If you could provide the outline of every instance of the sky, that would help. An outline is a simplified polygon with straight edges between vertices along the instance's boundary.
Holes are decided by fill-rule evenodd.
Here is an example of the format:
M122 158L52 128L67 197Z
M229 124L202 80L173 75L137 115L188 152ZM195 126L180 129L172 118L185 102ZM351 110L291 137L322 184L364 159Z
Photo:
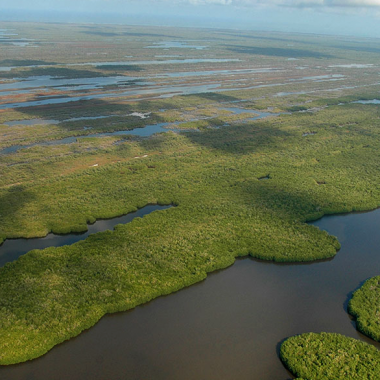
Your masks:
M40 0L0 0L0 29L1 21L47 21L101 23L178 26L193 26L198 27L243 29L261 31L272 31L348 35L380 38L380 0L56 0L52 1Z

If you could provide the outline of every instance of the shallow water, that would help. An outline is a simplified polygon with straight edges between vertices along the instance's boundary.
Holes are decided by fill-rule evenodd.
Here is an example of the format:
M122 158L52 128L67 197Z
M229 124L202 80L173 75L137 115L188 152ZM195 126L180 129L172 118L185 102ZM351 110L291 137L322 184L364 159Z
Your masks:
M360 68L358 69L365 68L370 68L374 67L374 64L339 64L341 65L337 64L339 65L331 65L327 67L332 68Z
M86 95L67 97L68 96L56 97L51 97L47 98L41 97L37 100L21 102L7 103L0 104L0 109L5 109L27 107L32 107L44 105L59 104L88 100L120 97L127 96L145 96L146 98L159 97L171 97L177 95L187 95L208 92L217 90L221 84L211 83L209 84L198 84L194 85L190 84L164 86L146 87L141 88L137 87L131 88L130 90L110 93L99 93L91 95ZM137 99L127 99L133 101Z
M3 124L9 126L21 125L30 126L38 125L55 124L71 122L87 120L89 121L94 120L103 119L107 119L113 117L117 117L136 116L144 119L148 117L144 114L140 113L131 113L133 114L119 115L112 115L90 116L76 117L62 120L46 119L37 119L15 120L11 121L2 123Z
M56 347L43 357L27 363L0 368L0 377L11 380L52 379L94 380L98 379L163 380L177 379L285 380L292 377L282 365L278 357L279 343L287 337L306 332L336 332L371 342L371 340L358 333L346 311L346 304L350 293L361 285L365 279L380 274L380 256L378 250L380 243L380 209L373 212L331 216L325 217L313 224L337 236L342 244L341 250L334 259L310 264L277 264L250 259L237 260L232 267L208 276L205 281L127 312L106 316L94 327L75 338Z
M87 120L91 120L106 119L112 117L118 117L118 115L103 115L101 116L90 116L76 117L68 119L63 120L60 122L70 122Z
M248 120L256 120L268 117L269 116L276 116L281 115L278 113L264 112L256 110L247 109L236 107L224 107L220 109L222 109L230 111L234 113L234 114L238 114L251 113L256 115Z
M203 49L207 48L207 46L197 45L191 45L186 41L162 41L164 42L159 42L155 43L151 46L147 46L144 48L164 49L176 48L189 49L203 50Z
M302 134L302 137L305 137L310 135L314 135L318 132L306 132Z
M337 74L330 74L326 75L308 76L304 77L295 79L289 79L290 82L299 81L307 81L309 80L318 82L318 81L338 79L342 79L345 78L345 75Z
M65 78L46 75L39 76L32 76L24 78L15 78L11 81L0 84L0 91L13 90L15 94L19 93L15 90L28 89L30 90L42 87L47 87L50 91L51 88L63 90L74 90L78 91L95 89L104 87L105 86L116 85L141 80L141 77L114 76L106 77L75 78ZM0 92L0 96L4 93ZM141 84L147 84L145 82Z
M194 71L174 72L162 74L153 75L152 78L175 78L198 77L203 76L226 75L248 74L267 73L276 72L280 72L283 70L276 68L261 68L257 69L240 69L220 70L216 70Z
M20 125L31 126L38 125L53 124L57 124L61 121L58 120L50 119L29 119L25 120L16 120L2 123L5 125L10 126Z
M109 66L132 65L158 65L177 64L181 64L204 63L213 63L236 62L240 62L240 59L226 59L204 58L187 58L182 59L157 60L132 61L122 61L114 62L116 61L104 62L90 62L78 64L71 64L67 66L86 66L90 65L98 67L105 66Z
M143 137L148 137L156 133L172 131L178 131L175 129L163 128L170 123L159 123L152 125L148 125L142 128L137 128L130 130L117 131L113 132L98 133L86 135L65 138L61 139L35 143L27 145L14 145L0 150L0 154L8 154L15 153L20 150L30 148L36 146L44 146L59 145L76 143L78 138L98 138L110 136L116 136L131 135ZM89 129L92 127L85 127L85 129Z
M25 149L36 146L48 146L55 145L68 144L76 142L77 138L78 137L68 137L61 139L57 140L53 140L44 142L40 142L27 145L13 145L4 149L0 150L0 155L3 154L3 155L8 154L15 153L21 149Z
M15 153L20 150L36 146L41 146L58 145L75 143L78 138L94 137L98 138L110 136L116 136L131 135L143 137L149 137L156 133L166 132L171 131L176 132L180 132L180 130L176 128L167 128L170 126L177 126L187 122L170 123L167 122L163 123L159 123L145 126L145 127L128 130L124 130L112 132L97 133L86 135L71 137L43 142L39 142L27 145L14 145L0 150L0 155ZM255 116L247 120L256 120L271 116L278 116L279 114L272 113L246 109L235 107L223 107L222 110L227 110L233 112L234 114L251 113L255 114ZM99 116L97 117L81 117L64 120L61 122L67 122L71 121L99 119L106 118L112 116ZM126 116L138 116L145 115L143 114L133 113ZM86 130L92 127L85 127ZM10 122L14 124L18 122Z
M78 234L73 234L59 235L51 233L44 238L24 239L7 239L0 247L0 266L4 265L8 262L13 261L20 256L33 249L43 249L49 247L59 247L65 245L70 245L78 241L86 239L91 234L102 231L108 230L112 230L116 225L129 223L134 219L149 214L154 211L160 210L164 210L173 206L148 205L134 212L118 217L110 219L101 219L92 224L88 225L88 229L86 232Z
M162 79L171 78L175 79L210 76L211 77L222 75L249 74L275 72L281 71L281 69L273 68L261 68L257 69L243 69L221 70L188 71L178 72L174 72L136 77L122 76L96 77L88 78L65 78L50 76L32 76L24 78L15 78L12 80L7 80L0 84L0 96L6 96L26 94L31 94L38 89L40 95L42 90L46 92L54 90L75 92L100 89L106 89L107 86L118 86L121 90L127 86L148 86L153 84L152 79ZM12 67L0 67L0 71L7 71L12 69ZM163 85L167 92L168 86Z
M192 71L188 71L170 72L162 74L154 74L136 77L126 76L110 76L102 77L102 76L86 78L64 78L57 76L44 75L36 76L32 76L24 78L15 78L11 80L7 80L0 85L0 91L11 90L30 89L42 87L52 87L64 90L68 89L73 90L84 90L93 89L104 86L115 85L136 81L142 81L157 78L162 78L169 77L173 78L192 77L214 75L247 74L278 72L284 71L280 68L276 68L264 67L265 68L247 69L206 70ZM9 71L17 67L0 67L0 71ZM22 66L25 67L46 67L48 66L34 65L32 66ZM48 68L53 67L49 64ZM143 82L145 85L147 82Z
M213 79L217 76L224 76L242 74L251 74L283 71L281 69L273 68L261 68L259 69L212 70L196 71L172 72L161 74L156 74L138 77L117 76L84 78L65 78L49 76L32 76L24 78L15 78L12 80L5 80L0 85L0 97L4 97L38 93L38 99L31 102L21 102L8 104L4 103L0 105L0 109L16 107L26 107L52 103L45 99L43 93L49 94L52 91L56 91L71 92L72 99L62 95L60 103L71 101L77 101L83 99L105 98L115 96L127 96L130 92L122 92L127 88L131 88L133 94L159 94L158 86L152 80L178 79L173 83L161 85L162 93L176 91L179 86L191 88L197 85L200 87L199 91L203 92L220 87L219 83L211 83L207 86L197 83L183 83L181 79L204 77L208 76ZM105 90L103 94L98 93L93 95L85 93L90 90ZM107 93L108 86L114 86L120 92ZM0 67L0 71L12 68ZM148 92L144 89L151 86ZM240 80L234 79L235 84ZM140 92L135 91L140 88ZM111 89L115 92L115 88Z
M380 104L380 100L376 99L372 99L374 100L363 100L355 101L352 103L367 104Z

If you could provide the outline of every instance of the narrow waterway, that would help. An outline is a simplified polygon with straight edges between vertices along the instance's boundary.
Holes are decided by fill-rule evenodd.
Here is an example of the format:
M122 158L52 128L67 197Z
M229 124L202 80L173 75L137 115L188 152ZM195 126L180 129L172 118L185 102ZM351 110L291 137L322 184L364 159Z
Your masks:
M134 219L149 214L154 211L167 209L173 206L169 205L163 206L159 205L148 205L134 212L118 217L110 219L101 219L92 224L88 225L88 230L83 233L76 233L60 235L51 233L42 238L24 239L6 239L0 247L0 266L6 265L5 263L16 260L20 256L33 249L43 249L49 247L59 247L65 245L70 245L78 241L86 239L89 235L94 233L113 229L116 225L129 223Z
M205 281L168 296L162 297L128 312L106 316L94 327L77 337L56 347L43 357L27 363L0 368L0 377L6 379L79 379L177 380L182 379L284 380L293 378L282 365L278 357L279 342L290 336L311 331L335 332L372 342L356 331L354 324L346 312L346 304L350 293L361 285L367 278L380 274L379 234L380 210L370 212L325 217L313 224L337 236L343 247L334 259L310 264L277 264L250 259L240 259L231 267L210 275Z
M61 139L35 143L27 145L13 145L0 150L0 155L3 155L15 153L22 149L25 149L36 146L45 146L69 144L76 143L78 138L98 138L110 136L116 136L131 135L143 137L148 137L154 134L164 132L180 132L182 129L173 128L169 128L170 126L174 127L186 123L186 122L169 123L169 122L147 125L144 127L112 132L107 132L90 134L78 136L68 137ZM224 107L220 110L230 111L234 114L250 113L255 115L254 117L247 119L251 121L265 118L271 116L277 116L281 114L277 113L265 112L234 107ZM99 117L95 117L92 119L99 118L104 118L101 116ZM24 125L28 120L22 121ZM72 118L71 121L76 121ZM82 118L75 118L79 120ZM92 127L85 127L88 129ZM208 117L203 120L209 119ZM64 121L70 121L69 119ZM33 122L33 120L29 120L29 121ZM197 131L194 128L193 131Z

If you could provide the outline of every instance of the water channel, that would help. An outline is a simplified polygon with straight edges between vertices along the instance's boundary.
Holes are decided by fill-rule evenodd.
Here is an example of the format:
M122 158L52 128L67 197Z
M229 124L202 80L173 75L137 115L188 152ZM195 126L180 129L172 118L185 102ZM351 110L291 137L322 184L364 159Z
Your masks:
M380 346L356 331L354 323L346 313L346 304L352 291L359 287L367 278L380 274L380 257L378 248L380 244L380 209L371 212L327 216L312 224L338 237L343 247L334 259L306 264L277 264L247 258L238 260L230 268L209 275L205 281L168 296L160 298L127 312L106 316L96 325L76 338L59 345L41 358L22 364L0 368L0 377L8 380L59 379L89 380L104 379L156 380L185 379L284 380L292 378L278 358L279 343L287 337L306 332L336 332Z
M147 98L164 98L171 97L175 95L188 95L209 92L218 89L221 85L215 83L196 85L178 85L152 87L140 89L136 87L127 91L123 91L119 93L101 93L90 95L73 96L71 97L64 96L52 97L40 97L36 100L22 102L8 103L0 104L0 110L14 108L29 107L33 107L45 105L62 104L87 100L113 98L127 96L147 96ZM128 99L132 101L136 99Z
M160 210L164 210L171 207L170 205L165 206L157 205L148 205L134 212L110 219L98 219L95 223L88 225L88 230L82 233L64 234L63 235L50 233L45 237L41 238L23 239L7 239L0 246L0 267L6 265L4 264L15 260L20 256L33 249L43 249L49 247L59 247L65 245L70 245L74 243L86 239L91 234L107 230L111 230L118 224L125 224L130 222L134 219L149 214L154 211Z
M127 130L89 134L85 135L68 137L61 139L35 143L27 145L13 145L0 150L0 155L15 153L20 150L36 146L46 146L76 143L78 138L98 138L110 136L118 136L131 135L143 137L148 137L154 134L171 131L176 132L180 132L181 130L175 127L188 122L183 122L171 123L167 122L148 125L144 127ZM255 115L254 117L246 119L252 121L272 116L276 116L280 115L279 113L263 112L255 110L246 109L235 107L222 107L221 110L229 111L236 115L245 113L248 114L250 113ZM35 120L42 120L40 119L32 119L34 120L15 121L14 123L27 125L28 121L31 126ZM73 119L64 120L64 122L78 120L87 118L71 118ZM97 117L93 117L93 119L106 118L108 117L99 116ZM53 120L53 124L57 124L57 121ZM92 127L84 127L88 129ZM193 129L193 131L199 131L194 129Z

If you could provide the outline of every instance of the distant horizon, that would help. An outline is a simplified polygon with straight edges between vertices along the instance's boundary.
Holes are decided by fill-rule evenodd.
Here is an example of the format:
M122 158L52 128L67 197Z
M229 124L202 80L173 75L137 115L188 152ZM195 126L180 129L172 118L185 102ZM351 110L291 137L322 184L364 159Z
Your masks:
M193 0L189 1L169 0L142 0L138 3L132 0L128 4L122 3L118 0L91 0L91 11L84 9L83 1L74 2L68 0L65 6L58 0L56 6L44 6L44 0L36 1L32 9L21 0L16 0L11 6L0 0L0 22L49 22L87 24L109 24L145 26L187 27L213 29L228 29L261 32L293 33L374 38L380 38L380 1L373 1L376 5L369 7L345 7L337 6L305 7L270 5L264 6L259 1L237 0ZM250 3L250 6L237 6L238 3ZM350 0L355 4L360 1ZM107 11L103 9L107 4Z

